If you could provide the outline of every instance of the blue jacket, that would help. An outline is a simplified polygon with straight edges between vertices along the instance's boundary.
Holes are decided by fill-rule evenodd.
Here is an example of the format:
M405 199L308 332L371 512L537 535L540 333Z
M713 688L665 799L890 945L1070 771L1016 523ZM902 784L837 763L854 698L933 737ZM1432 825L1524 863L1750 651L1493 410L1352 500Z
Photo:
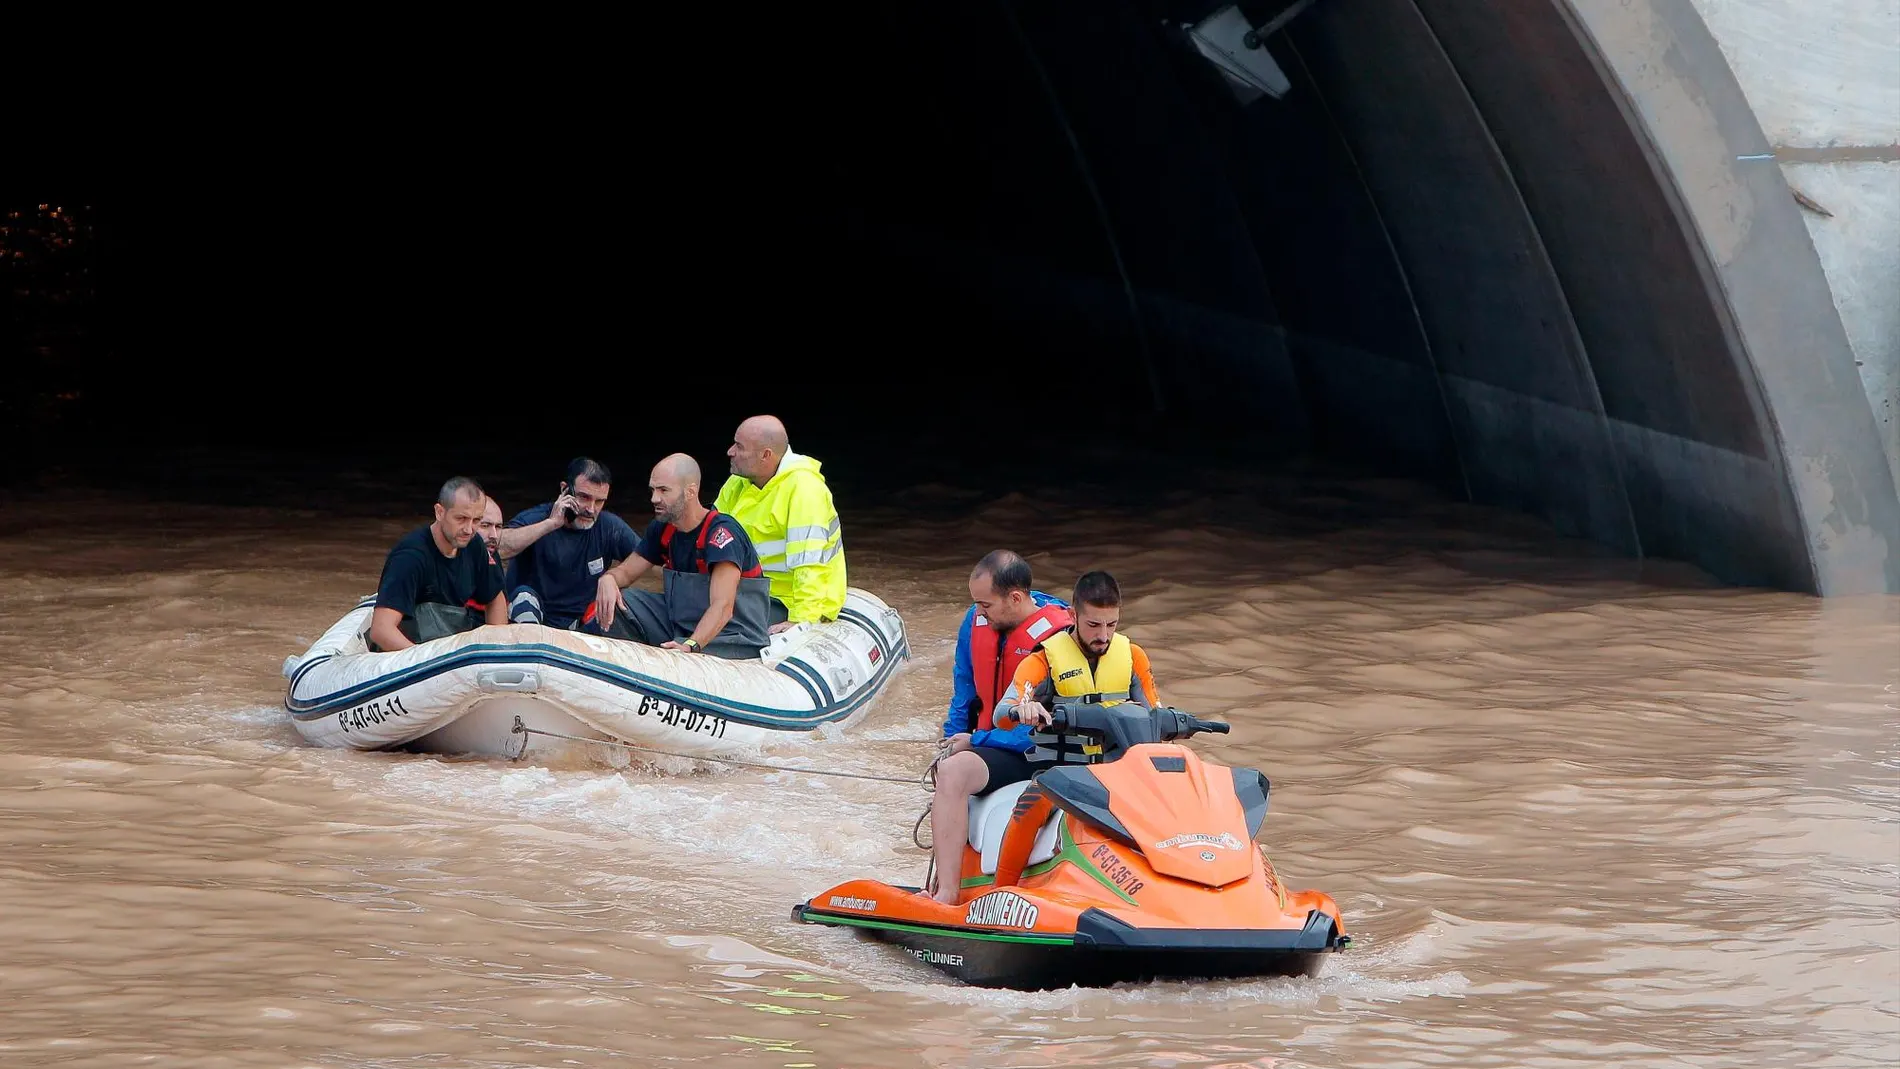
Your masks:
M971 632L977 612L973 603L966 612L959 626L953 663L953 691L943 728L945 738L960 733L969 722L970 709L980 701L975 687L973 667L971 663ZM1018 725L1011 730L988 729L972 732L972 746L980 745L1026 753L1034 749L1028 725ZM1037 590L1031 590L1031 599L1037 608L1052 604L1065 608L1071 608L1066 601Z

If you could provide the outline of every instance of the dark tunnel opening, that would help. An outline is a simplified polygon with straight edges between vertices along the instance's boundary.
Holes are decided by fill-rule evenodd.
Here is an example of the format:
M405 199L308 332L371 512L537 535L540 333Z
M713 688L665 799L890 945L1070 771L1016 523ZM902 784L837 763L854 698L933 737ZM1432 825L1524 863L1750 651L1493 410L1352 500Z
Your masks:
M223 172L217 182L97 206L96 319L84 357L67 364L14 315L15 404L62 393L84 401L8 422L18 471L74 463L179 484L208 477L155 459L172 446L219 447L321 465L346 456L443 463L485 450L522 469L549 470L577 451L616 456L636 472L672 448L717 451L742 415L772 410L792 425L794 446L874 476L944 468L964 479L1007 488L1043 434L1122 452L1254 465L1313 457L1422 481L1455 498L1520 510L1624 554L1688 560L1729 582L1828 592L1900 588L1894 496L1814 254L1787 267L1801 225L1770 204L1779 176L1724 177L1722 209L1754 213L1736 232L1709 232L1708 183L1685 182L1672 139L1694 135L1736 145L1761 136L1692 10L1638 3L1637 23L1588 22L1557 0L1337 0L1242 5L1255 27L1288 16L1264 46L1286 81L1284 95L1239 93L1187 34L1220 4L1162 0L847 5L805 22L770 20L672 46L649 42L610 97L546 84L489 113L485 100L398 109ZM1707 123L1671 118L1605 57L1659 49Z

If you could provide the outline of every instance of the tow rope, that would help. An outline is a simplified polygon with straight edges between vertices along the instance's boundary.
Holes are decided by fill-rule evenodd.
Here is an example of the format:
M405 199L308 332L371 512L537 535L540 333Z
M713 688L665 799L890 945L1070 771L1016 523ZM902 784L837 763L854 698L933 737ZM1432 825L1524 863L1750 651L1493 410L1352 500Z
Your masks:
M615 740L589 738L527 727L517 715L511 734L537 735L569 741L691 760L704 760L751 768L892 783L921 785L927 790L934 790L934 774L935 762L919 777L898 777L789 766L694 754L683 754ZM510 760L519 760L527 753L527 742L524 738L521 751L511 756Z

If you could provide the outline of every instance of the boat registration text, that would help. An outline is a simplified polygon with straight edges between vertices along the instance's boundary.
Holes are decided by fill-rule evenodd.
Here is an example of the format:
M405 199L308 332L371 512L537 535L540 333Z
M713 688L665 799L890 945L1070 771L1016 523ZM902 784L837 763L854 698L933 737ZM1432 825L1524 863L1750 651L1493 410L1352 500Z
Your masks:
M642 694L637 707L637 714L641 716L651 715L670 726L679 727L690 733L703 733L715 738L725 737L728 720L722 716L675 704L666 700Z

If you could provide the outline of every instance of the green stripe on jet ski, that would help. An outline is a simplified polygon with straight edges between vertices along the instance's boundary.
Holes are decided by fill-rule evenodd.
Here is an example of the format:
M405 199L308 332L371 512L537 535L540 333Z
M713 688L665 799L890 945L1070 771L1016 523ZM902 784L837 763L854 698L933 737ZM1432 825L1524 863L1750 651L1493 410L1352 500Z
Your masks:
M1080 852L1079 848L1069 836L1067 815L1063 813L1063 818L1058 827L1058 850L1050 859L1024 869L1022 879L1042 874L1065 862L1074 864L1130 905L1138 905L1137 901L1115 884L1088 858ZM993 874L962 879L960 886L964 888L992 885L995 881Z
M981 941L1066 946L1073 944L1073 936L1049 936L1015 935L955 927L926 926L883 921L823 912L807 909L805 916L820 923L833 923L892 931L900 931L936 937L972 939Z

